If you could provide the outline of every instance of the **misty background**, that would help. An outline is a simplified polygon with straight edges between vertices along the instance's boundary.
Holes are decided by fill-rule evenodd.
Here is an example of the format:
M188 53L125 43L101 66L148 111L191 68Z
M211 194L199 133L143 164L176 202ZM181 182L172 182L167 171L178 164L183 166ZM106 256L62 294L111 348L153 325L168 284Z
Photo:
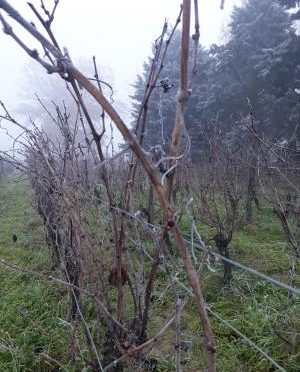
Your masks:
M131 107L130 96L133 92L133 85L142 69L144 60L151 55L152 42L160 35L164 21L168 20L170 25L174 24L179 12L181 0L154 0L150 2L146 0L132 0L126 3L122 0L104 1L87 0L83 2L67 0L62 0L59 5L52 28L61 46L67 48L74 63L80 66L86 73L93 73L92 56L96 56L100 76L114 87L114 101L126 122L130 121L130 111ZM0 100L5 103L11 114L23 123L28 120L28 114L34 121L36 111L41 111L36 98L36 94L43 100L48 91L54 95L52 99L59 101L63 100L64 84L54 75L48 75L38 63L30 59L18 45L2 32L0 36ZM200 43L206 47L214 43L222 43L226 38L227 32L226 28L230 18L230 13L234 5L240 2L236 0L226 1L225 11L220 9L220 0L212 0L208 2L200 2L199 6L200 24ZM7 150L12 144L12 140L7 134L7 129L13 137L19 134L18 130L1 121L1 131L0 148ZM37 22L26 1L15 0L10 3L25 16L27 20ZM19 26L11 22L14 30L30 48L39 47ZM38 9L41 3L35 0L34 4ZM52 2L47 0L45 4L51 8ZM114 133L114 139L119 140L118 134ZM60 91L55 94L55 90Z

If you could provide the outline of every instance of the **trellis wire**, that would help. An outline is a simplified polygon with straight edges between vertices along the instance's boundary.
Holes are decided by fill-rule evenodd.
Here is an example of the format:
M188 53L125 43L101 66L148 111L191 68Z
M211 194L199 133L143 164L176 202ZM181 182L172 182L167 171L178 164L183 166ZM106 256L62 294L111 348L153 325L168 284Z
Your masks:
M300 294L300 289L289 285L285 283L273 278L250 267L244 265L238 262L225 257L207 247L202 246L185 238L183 239L187 244L191 245L193 244L197 248L205 253L210 254L218 258L223 261L227 262L233 266L239 269L244 270L251 274L260 278L274 285L286 290L294 293L299 296ZM158 231L159 231L159 227L149 223L140 218L138 215L134 214L115 206L113 206L108 203L100 198L94 196L95 199L101 202L109 207L114 209L121 213L126 215L131 218Z

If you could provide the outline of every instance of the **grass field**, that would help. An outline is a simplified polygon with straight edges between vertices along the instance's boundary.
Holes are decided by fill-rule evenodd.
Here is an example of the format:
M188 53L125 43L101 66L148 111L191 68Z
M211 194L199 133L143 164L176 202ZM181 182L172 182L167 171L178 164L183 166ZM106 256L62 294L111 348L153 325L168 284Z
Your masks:
M16 182L16 175L0 183L0 259L3 260L0 269L0 371L90 371L84 364L86 349L81 329L75 325L70 325L66 320L68 295L65 289L30 273L29 271L53 275L47 249L43 240L43 231L41 223L32 206L30 187L26 182ZM239 330L275 359L286 371L295 372L300 371L300 300L294 296L289 299L285 290L275 287L239 270L234 270L234 280L224 287L221 277L222 265L218 262L216 274L204 269L201 275L206 300L221 317ZM276 278L286 282L290 258L290 253L281 232L280 226L267 205L256 217L254 223L241 229L237 232L231 245L232 258ZM218 349L218 371L227 372L264 372L273 371L271 363L244 341L231 329L212 316L211 319ZM182 354L182 371L202 371L205 364L205 353L201 345L201 329L194 302L190 300L184 310L182 320L183 339L189 347ZM174 328L170 328L164 336L156 342L151 355L157 358L157 371L174 371ZM173 298L169 290L161 297L162 289L158 283L154 293L156 300L152 310L152 318L149 331L154 333L156 321L170 312ZM26 269L26 273L6 267L7 263ZM86 319L92 330L93 319ZM183 229L188 230L187 222L183 220ZM13 242L13 235L17 236L17 241Z
M66 297L66 292L50 283L43 281L32 275L23 273L1 266L0 271L1 288L0 313L0 371L51 371L53 367L62 364L67 365L68 355L68 337L69 331L61 320L65 317ZM2 260L29 270L48 274L50 265L48 258L48 253L43 241L43 233L41 223L31 206L31 198L28 186L23 182L16 182L12 178L0 184L0 256ZM17 235L17 241L13 242L13 235Z

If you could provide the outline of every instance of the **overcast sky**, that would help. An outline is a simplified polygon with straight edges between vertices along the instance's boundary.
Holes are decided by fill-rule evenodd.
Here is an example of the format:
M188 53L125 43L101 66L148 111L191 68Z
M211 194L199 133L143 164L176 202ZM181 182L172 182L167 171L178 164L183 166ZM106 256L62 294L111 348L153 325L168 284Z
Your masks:
M81 57L90 58L95 54L99 64L106 71L110 71L115 91L116 98L122 100L125 104L129 104L128 96L132 92L131 87L135 80L137 73L141 72L143 62L151 53L151 43L159 36L165 17L172 25L178 16L181 0L93 0L61 0L58 8L53 26L53 30L61 46L67 47L72 58L76 62ZM24 74L30 65L30 58L6 35L0 32L0 99L12 108L18 105L20 88L24 84ZM200 13L201 43L205 45L220 41L233 6L238 0L226 0L225 12L220 10L220 0L199 0ZM23 14L27 20L33 21L38 24L27 4L27 0L11 0L8 2ZM11 22L16 33L32 47L36 45L27 36L23 30ZM40 1L36 0L31 1L39 8ZM45 0L46 4L52 5L53 1ZM49 79L56 78L49 75Z

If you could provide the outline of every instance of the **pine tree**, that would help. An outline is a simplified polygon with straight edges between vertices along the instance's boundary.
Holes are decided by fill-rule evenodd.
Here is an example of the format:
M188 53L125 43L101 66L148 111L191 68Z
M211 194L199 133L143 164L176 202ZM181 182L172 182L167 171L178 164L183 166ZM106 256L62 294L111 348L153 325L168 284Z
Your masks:
M271 138L284 138L296 143L299 139L300 103L299 99L300 87L300 39L295 30L291 14L286 9L297 5L297 1L249 0L241 6L234 9L231 20L229 41L223 45L213 45L208 51L200 47L198 59L198 73L193 82L192 91L185 116L186 127L190 137L192 154L196 157L207 148L204 134L211 130L212 122L218 122L224 138L234 129L244 124L249 111L248 102L250 101L258 121L258 131ZM145 139L145 147L159 144L166 147L169 143L175 115L179 68L178 58L180 39L178 32L173 39L161 77L168 77L174 85L166 94L161 87L156 88L150 102L149 115ZM135 96L135 113L140 102L150 64L149 60L144 67L144 74L137 79Z

